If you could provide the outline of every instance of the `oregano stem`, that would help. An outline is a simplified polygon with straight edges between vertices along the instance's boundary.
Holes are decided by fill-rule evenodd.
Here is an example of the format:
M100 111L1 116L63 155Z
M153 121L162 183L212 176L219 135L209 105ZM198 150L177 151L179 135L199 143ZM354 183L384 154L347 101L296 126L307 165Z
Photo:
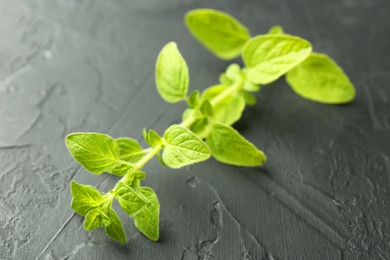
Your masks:
M162 148L160 144L159 146L154 147L143 157L134 165L134 170L137 170L135 171L142 169L144 165L154 157L161 149Z
M145 148L147 149L143 149L142 152L143 153L145 154L150 152L152 149L153 148Z
M197 120L197 115L194 115L197 113L193 113L193 114L181 123L181 126L188 128L190 126Z
M224 100L230 95L241 90L243 86L244 81L240 80L232 86L227 88L227 89L217 96L210 100L210 102L213 107L217 105L219 103Z
M134 168L123 176L118 182L114 188L110 191L115 192L116 189L120 181L121 182L127 184L128 181L131 176L134 172L142 169L145 164L149 161L160 151L162 147L160 146L156 146L156 147L145 149L144 150L144 151L148 151L145 156L140 159L134 166Z

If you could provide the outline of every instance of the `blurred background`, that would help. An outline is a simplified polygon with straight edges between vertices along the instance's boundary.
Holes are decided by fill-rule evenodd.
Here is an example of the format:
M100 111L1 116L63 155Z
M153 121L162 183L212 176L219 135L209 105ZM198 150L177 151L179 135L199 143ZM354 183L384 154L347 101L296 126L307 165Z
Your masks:
M267 0L215 1L197 0L134 1L118 0L64 0L20 1L4 0L0 2L0 259L306 259L390 259L390 108L390 34L390 2L386 0L311 0L281 1ZM356 100L346 106L329 106L307 101L293 94L283 79L263 88L258 95L258 105L247 108L241 120L234 127L267 154L268 162L263 168L239 168L220 164L212 159L204 163L174 171L163 167L155 160L145 168L148 176L144 184L155 189L161 204L161 239L157 243L149 241L136 231L131 220L121 213L129 243L121 245L113 241L101 231L84 232L81 217L74 214L70 206L69 182L73 179L80 183L98 186L100 190L107 191L116 183L118 177L105 175L93 176L74 162L65 147L64 138L69 132L90 131L107 133L114 137L127 136L140 139L143 128L154 128L161 134L170 124L179 122L186 104L168 105L158 96L154 82L154 63L160 48L169 41L176 41L190 68L190 90L203 89L217 83L219 75L231 63L217 59L192 37L183 23L184 13L195 8L214 8L229 13L250 29L252 35L263 34L273 25L280 24L286 32L303 37L312 43L315 51L327 53L342 67L358 90Z

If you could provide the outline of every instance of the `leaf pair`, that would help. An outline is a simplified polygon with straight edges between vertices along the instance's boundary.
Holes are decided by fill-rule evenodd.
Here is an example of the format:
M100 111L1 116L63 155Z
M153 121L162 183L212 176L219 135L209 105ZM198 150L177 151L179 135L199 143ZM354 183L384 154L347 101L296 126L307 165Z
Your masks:
M347 103L353 100L355 96L355 89L349 78L337 64L337 63L325 54L315 53L313 51L307 59L287 73L286 78L287 82L295 93L305 98L310 100L328 104L340 104ZM283 28L279 26L274 26L269 30L268 34L284 34Z
M286 35L263 35L255 37L251 39L248 29L231 16L222 12L210 9L199 9L188 12L185 17L186 24L191 33L207 48L216 55L223 59L232 59L242 54L244 62L248 68L247 76L250 81L257 84L267 84L277 79L306 58L311 53L311 47L310 43L300 38Z
M202 138L206 138L211 130L212 124L215 123L220 123L230 125L234 123L240 119L243 111L245 107L246 103L243 92L238 91L238 93L235 92L228 95L222 100L212 106L211 105L214 98L226 91L229 87L222 85L217 85L211 87L207 89L203 92L200 100L205 104L210 104L210 109L213 113L197 113L198 115L196 120L189 127L194 133ZM184 112L183 117L183 121L194 113L196 113L196 109L189 109Z
M82 185L72 180L71 186L72 202L72 209L81 216L85 216L84 225L84 230L93 230L100 227L104 228L106 233L112 238L122 243L126 243L126 235L124 231L122 223L117 214L111 207L113 197L108 195L103 195L94 187L87 185ZM145 187L138 188L137 191L123 183L119 182L116 188L115 197L124 211L130 216L134 218L135 226L147 237L153 241L157 241L159 237L159 216L160 206L157 197L152 189Z
M147 238L153 241L157 241L159 238L159 223L160 205L156 195L152 189L145 187L140 187L135 190L131 187L121 182L119 182L117 186L116 193L116 197L119 203L122 208L129 216L134 218L135 225L140 232L144 234Z
M210 9L198 9L187 13L185 19L186 24L191 33L208 49L217 56L223 59L235 58L241 54L246 67L246 75L249 81L256 84L269 84L288 72L287 80L295 93L305 98L322 103L333 104L340 104L349 102L355 98L355 88L349 79L338 65L329 57L323 54L311 54L312 48L310 43L301 38L285 34L281 26L275 26L269 30L268 34L250 38L248 29L231 16L222 12Z
M117 185L116 188L115 192L115 196L119 203L122 209L131 217L135 216L136 215L142 211L145 207L149 206L151 202L141 193L140 194L139 189L136 190L131 187L120 181Z
M114 239L122 243L126 243L126 235L124 231L122 223L116 213L111 207L112 200L111 197L102 195L96 188L88 185L81 185L74 181L71 182L72 205L72 209L81 216L85 216L84 227L85 230L93 230L99 227L104 228L107 234Z

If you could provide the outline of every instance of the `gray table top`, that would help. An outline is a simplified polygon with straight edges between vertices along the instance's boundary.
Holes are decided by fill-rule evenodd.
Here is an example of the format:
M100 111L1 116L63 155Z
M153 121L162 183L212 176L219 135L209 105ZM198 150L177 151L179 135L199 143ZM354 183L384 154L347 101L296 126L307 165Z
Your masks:
M0 259L358 259L390 259L390 253L390 140L390 55L390 2L386 0L271 1L173 0L126 1L122 0L49 1L4 0L0 4ZM337 61L357 86L357 98L353 103L343 106L328 106L308 101L294 95L283 79L264 87L258 94L258 104L245 110L243 117L234 127L268 155L268 163L262 168L242 168L223 165L213 160L178 170L165 169L155 160L145 168L148 176L144 184L155 189L161 204L161 239L158 243L149 241L136 230L131 220L120 212L128 237L128 244L122 245L112 240L101 230L87 232L83 230L83 218L73 213L70 203L69 183L72 179L84 184L97 185L102 191L111 189L119 178L105 174L94 177L72 160L64 144L64 135L76 131L93 131L107 133L115 137L126 136L139 138L143 128L153 128L161 133L169 125L179 121L184 104L168 105L156 93L154 81L154 62L161 47L170 40L176 41L190 68L191 89L203 89L214 84L228 63L217 59L190 36L182 21L185 11L202 7L209 7L226 11L248 26L253 34L265 33L271 25L280 24L290 33L301 36L312 42L316 51L327 53Z

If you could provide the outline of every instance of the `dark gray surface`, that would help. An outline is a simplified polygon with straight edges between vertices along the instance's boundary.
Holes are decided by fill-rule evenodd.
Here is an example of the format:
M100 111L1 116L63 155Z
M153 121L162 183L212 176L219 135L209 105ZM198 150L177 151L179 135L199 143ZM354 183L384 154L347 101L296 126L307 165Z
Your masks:
M55 0L27 1L4 0L0 4L0 259L297 259L390 259L390 186L390 87L390 5L388 0L268 1L151 0L143 1L108 0ZM265 167L248 169L226 166L211 160L201 164L175 171L164 168L154 161L146 167L148 177L144 184L156 189L161 205L161 238L159 243L150 242L135 230L131 220L121 213L128 237L128 244L121 245L113 241L101 231L85 232L82 226L82 218L74 214L70 207L69 181L73 179L84 184L97 185L102 192L111 189L118 179L114 176L93 176L77 165L68 154L63 141L66 134L75 131L94 131L108 133L115 137L124 136L139 137L143 127L152 127L161 132L173 122L178 122L185 104L167 105L157 95L154 85L154 62L161 47L171 39L177 42L190 67L191 89L202 89L217 82L218 75L229 64L215 58L190 36L182 22L182 17L187 10L201 7L213 7L229 12L250 28L253 35L263 33L274 24L281 24L289 32L306 38L314 44L315 50L329 54L341 65L357 87L357 99L347 106L327 106L304 100L294 95L282 79L259 92L258 106L247 108L242 119L235 127L266 153L269 159Z

